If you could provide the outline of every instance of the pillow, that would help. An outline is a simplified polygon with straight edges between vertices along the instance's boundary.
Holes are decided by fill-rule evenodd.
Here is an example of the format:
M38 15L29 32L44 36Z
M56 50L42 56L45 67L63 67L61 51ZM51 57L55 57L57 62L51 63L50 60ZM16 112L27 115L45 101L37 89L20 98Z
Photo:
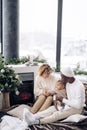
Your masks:
M87 116L82 115L78 114L73 114L75 115L72 115L65 119L60 122L76 122L76 123L81 121L87 118Z
M26 105L22 104L24 105L19 105L18 107L14 108L11 110L7 112L9 114L13 116L17 117L22 120L23 120L23 112L24 108L26 108L30 110L32 108L30 106Z

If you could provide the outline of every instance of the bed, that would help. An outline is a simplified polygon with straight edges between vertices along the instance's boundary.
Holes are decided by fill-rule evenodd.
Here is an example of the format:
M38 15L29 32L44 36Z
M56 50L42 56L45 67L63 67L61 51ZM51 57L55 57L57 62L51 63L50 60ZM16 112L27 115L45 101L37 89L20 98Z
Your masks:
M87 118L78 122L64 122L58 121L53 123L41 125L34 125L27 127L29 128L24 130L87 130ZM3 111L1 111L0 114L0 122L2 122L2 119L1 121L2 117L4 117L6 115L10 116L7 112L10 110L8 109L9 110ZM87 107L85 107L82 113L82 115L83 115L87 116ZM10 109L11 111L14 107L13 105ZM15 108L17 107L16 105ZM0 130L2 130L1 128Z

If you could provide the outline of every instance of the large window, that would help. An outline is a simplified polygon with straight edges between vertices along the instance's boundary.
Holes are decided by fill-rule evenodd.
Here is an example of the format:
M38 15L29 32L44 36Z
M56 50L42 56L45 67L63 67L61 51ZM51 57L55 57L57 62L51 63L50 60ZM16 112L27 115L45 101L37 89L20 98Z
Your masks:
M87 55L87 0L63 0L63 15L62 32L62 42L61 59L61 65L65 66L69 66L69 65L74 67L78 65L79 64L82 69L87 68L87 57L86 59Z
M41 58L45 57L48 62L53 66L57 65L56 64L56 40L57 22L57 9L58 3L57 5L57 0L20 0L20 12L19 10L20 18L20 52L20 56L35 55L40 55Z
M44 58L47 60L50 65L55 66L56 64L56 53L57 25L58 0L19 0L19 43L20 41L19 46L20 56L26 56L30 55L39 56L43 59ZM79 64L82 69L86 68L87 66L87 60L86 56L87 50L87 9L86 4L87 6L87 0L63 0L63 5L62 32L61 52L61 66L70 66L75 67ZM1 51L1 38L2 34L1 29L2 26L0 22L0 53ZM0 18L1 16L1 9L0 11ZM1 7L1 3L0 1L0 5ZM1 22L1 18L0 21Z

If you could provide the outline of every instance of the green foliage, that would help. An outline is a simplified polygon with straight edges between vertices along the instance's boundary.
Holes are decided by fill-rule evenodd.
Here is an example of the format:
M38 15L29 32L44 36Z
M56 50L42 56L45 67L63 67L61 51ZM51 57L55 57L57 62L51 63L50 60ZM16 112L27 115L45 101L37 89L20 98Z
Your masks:
M22 83L22 80L20 76L19 78L19 75L15 73L13 69L9 67L7 67L4 63L4 61L2 55L0 55L0 91L7 92L14 91L15 90L16 91L18 86Z
M9 64L15 64L13 63L18 64L20 63L20 59L16 58L13 58L9 60L4 63L8 65Z
M40 63L46 63L46 60L44 59L40 59L37 57L32 61Z
M74 70L74 74L77 75L83 75L81 74L86 75L87 75L87 71L82 70L80 69L80 65L78 63L77 66ZM60 66L55 67L57 68L54 67L53 69L55 72L59 72L60 70Z
M24 56L20 58L20 63L22 64L27 62L28 60L29 62L29 57Z
M20 58L13 58L5 62L6 65L11 64L23 64L29 61L30 59L29 55L28 57L26 56L24 56ZM45 63L47 61L44 59L39 59L37 56L36 59L35 57L33 61L39 63Z
M76 76L78 74L79 75L84 74L82 75L87 75L87 71L83 71L79 70L81 71L75 72Z
M4 59L2 55L0 53L0 69L3 68L4 64Z
M60 70L60 66L55 67L57 68L54 67L53 69L55 72L59 72Z
M80 65L78 63L77 66L74 70L75 75L83 75L81 74L86 75L87 75L87 71L82 70L80 69Z
M28 60L29 62L29 58L27 57L23 57L21 58L13 58L5 62L5 64L8 64L6 65L11 64L22 64L27 62Z

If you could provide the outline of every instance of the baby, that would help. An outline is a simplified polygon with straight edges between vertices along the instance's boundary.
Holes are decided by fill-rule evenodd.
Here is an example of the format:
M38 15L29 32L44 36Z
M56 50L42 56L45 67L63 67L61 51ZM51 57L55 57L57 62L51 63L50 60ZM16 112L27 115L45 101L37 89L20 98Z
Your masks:
M57 110L62 110L64 106L64 104L57 100L57 97L62 96L64 98L66 98L66 92L64 83L60 80L58 80L56 86L56 92L53 97L53 101L54 105Z

